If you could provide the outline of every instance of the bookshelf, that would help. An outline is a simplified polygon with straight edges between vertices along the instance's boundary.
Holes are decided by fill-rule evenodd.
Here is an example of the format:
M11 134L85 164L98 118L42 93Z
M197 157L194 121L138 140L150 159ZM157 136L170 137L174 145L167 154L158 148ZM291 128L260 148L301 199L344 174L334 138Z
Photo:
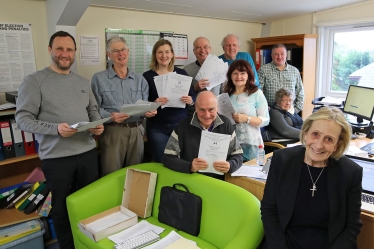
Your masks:
M36 167L40 167L41 162L37 154L32 154L8 159L0 161L0 188L2 188L16 184L24 181L29 175ZM6 226L34 219L41 217L34 213L27 215L14 208L9 210L5 209L0 209L0 227ZM0 111L0 118L13 118L14 112L15 114L15 109L9 109Z
M291 50L300 51L301 59L300 57L301 65L293 65L300 69L301 67L300 73L302 78L304 89L305 98L304 99L304 107L301 115L304 120L311 114L313 110L313 106L312 101L315 97L316 71L316 56L317 34L299 34L295 35L277 36L270 37L256 38L252 38L252 40L255 44L255 49L271 49L274 44L280 43L284 44L287 48L287 50Z

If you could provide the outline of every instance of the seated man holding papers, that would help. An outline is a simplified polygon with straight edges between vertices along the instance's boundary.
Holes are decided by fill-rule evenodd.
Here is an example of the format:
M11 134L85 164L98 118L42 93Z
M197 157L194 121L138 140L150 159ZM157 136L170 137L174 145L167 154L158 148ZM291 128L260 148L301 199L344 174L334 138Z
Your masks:
M236 139L235 130L227 118L217 113L217 99L213 92L207 91L203 91L196 97L196 110L192 118L187 118L181 121L174 130L166 146L164 154L164 165L173 170L186 173L198 172L219 179L224 179L223 173L234 172L243 164L242 150Z

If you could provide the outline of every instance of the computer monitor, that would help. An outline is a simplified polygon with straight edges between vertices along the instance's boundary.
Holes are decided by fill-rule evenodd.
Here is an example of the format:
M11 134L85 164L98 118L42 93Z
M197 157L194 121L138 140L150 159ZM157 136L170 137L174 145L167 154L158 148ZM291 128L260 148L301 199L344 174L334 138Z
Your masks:
M372 119L373 115L374 103L374 88L359 86L350 85L345 102L343 112L356 116L357 120L356 121L348 120L352 125L361 126L367 126Z

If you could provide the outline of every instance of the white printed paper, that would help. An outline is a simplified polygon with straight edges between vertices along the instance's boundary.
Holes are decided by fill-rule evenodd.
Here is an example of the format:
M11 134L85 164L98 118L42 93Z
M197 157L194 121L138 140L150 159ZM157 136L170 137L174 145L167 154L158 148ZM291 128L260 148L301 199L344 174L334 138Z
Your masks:
M230 120L231 124L235 124L235 121L232 116L235 112L235 110L233 106L230 98L228 94L229 93L223 93L218 96L217 95L218 105L218 113L219 113L225 116Z
M242 165L239 169L231 174L231 176L243 176L255 178L262 179L267 179L267 174L263 173L262 170L263 167L261 166L248 166Z
M97 36L80 36L80 61L82 65L100 65L100 50L99 37Z
M146 249L162 249L173 243L177 241L181 238L183 238L182 236L177 233L173 230L170 233L162 239L157 242L143 248ZM190 242L195 244L196 246L196 242L189 240Z
M165 87L164 94L168 99L168 102L160 108L170 107L183 108L187 107L185 106L187 105L180 100L182 96L188 96L189 90L191 86L192 79L193 78L188 76L177 74L169 74L167 80L167 87Z
M214 161L226 161L229 146L231 137L231 135L216 133L211 132L203 130L201 134L201 138L199 150L198 157L204 159L208 162L208 168L204 170L199 170L199 172L208 172L222 175L223 173L218 171L214 169L213 164Z
M197 80L204 79L202 78L208 79L210 84L209 85L209 86L205 88L210 91L212 88L225 82L226 82L227 78L226 75L228 70L228 66L227 62L223 62L223 60L219 58L215 55L209 54L199 70L195 78Z
M81 122L71 125L70 124L70 128L78 129L78 133L79 132L85 131L89 129L94 128L98 125L100 125L104 123L110 119L110 117L102 119L92 122Z
M24 77L36 71L36 68L31 27L31 24L0 23L0 92L14 91L18 89L22 82Z

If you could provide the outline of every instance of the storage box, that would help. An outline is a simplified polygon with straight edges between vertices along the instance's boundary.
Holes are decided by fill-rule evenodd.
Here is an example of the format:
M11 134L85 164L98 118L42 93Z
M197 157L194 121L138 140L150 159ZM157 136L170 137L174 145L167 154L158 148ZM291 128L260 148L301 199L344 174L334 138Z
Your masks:
M42 222L38 219L39 220L35 220L35 222L39 223L39 227L40 229L17 239L9 242L0 246L0 249L5 249L9 248L14 249L23 249L27 248L38 249L43 249L44 247L43 235L45 232L44 226ZM36 224L32 224L29 222L25 222L23 228L22 226L17 224L13 226L13 230L17 226L21 227L16 229L24 230L27 225L27 224L31 224L32 227L36 226Z
M157 179L157 173L135 169L128 169L127 171L125 185L125 190L123 196L123 205L132 211L136 213L139 217L146 218L152 215L152 211L153 203L156 183Z
M6 101L16 104L16 101L18 97L18 91L14 91L10 92L5 92L5 97Z
M127 169L124 189L122 201L122 205L113 208L83 220L77 224L81 232L85 234L94 241L97 242L109 236L119 232L137 223L138 221L138 215L141 217L149 217L151 214L154 196L157 174L152 172L145 171L134 169Z

